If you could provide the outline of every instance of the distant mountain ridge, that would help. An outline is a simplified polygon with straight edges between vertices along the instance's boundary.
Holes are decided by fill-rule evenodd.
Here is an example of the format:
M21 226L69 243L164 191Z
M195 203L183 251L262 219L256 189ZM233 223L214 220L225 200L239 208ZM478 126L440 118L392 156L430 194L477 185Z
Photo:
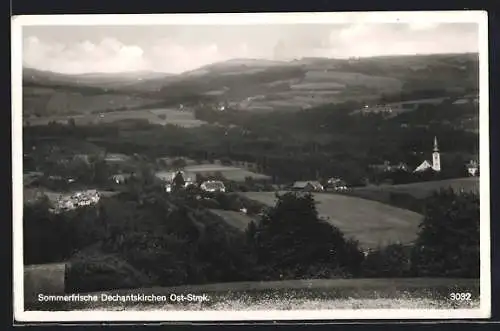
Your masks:
M107 73L96 72L76 74L59 73L57 72L34 69L35 68L23 67L23 80L34 81L32 82L47 80L53 82L67 82L84 83L92 84L106 82L117 82L131 80L141 80L167 78L176 75L172 74L150 71L135 71L129 72Z
M340 62L351 61L354 59L365 61L385 59L398 59L427 58L431 57L438 58L452 57L473 58L478 58L478 53L468 52L470 53L448 53L421 55L389 55L353 58L347 59L320 57L304 57L291 60L277 60L250 58L236 58L205 65L200 67L176 74L150 70L143 70L119 72L93 72L73 74L38 69L27 66L23 66L23 73L30 74L36 73L41 74L62 76L75 77L83 77L87 76L98 77L157 77L180 76L193 71L211 68L218 68L240 66L254 66L259 67L302 64L317 62L317 63L324 62Z
M91 73L75 75L69 75L27 68L23 69L23 82L25 95L29 96L34 106L40 108L37 113L51 113L50 108L59 103L51 95L58 95L58 100L63 100L66 104L58 108L69 108L78 114L78 107L73 108L71 100L76 96L88 98L94 94L108 94L111 102L114 94L133 95L174 105L191 101L208 100L214 104L222 102L227 103L230 107L248 111L299 110L329 104L351 101L376 102L387 95L396 100L400 94L408 95L418 91L418 99L426 97L426 91L432 91L432 97L440 97L455 94L475 93L479 86L479 54L467 53L465 54L447 54L340 59L322 58L305 58L283 61L238 58L211 64L179 74L170 74L147 71L116 73ZM40 97L45 101L43 106L38 106ZM37 87L38 92L29 89ZM45 91L42 97L40 88Z

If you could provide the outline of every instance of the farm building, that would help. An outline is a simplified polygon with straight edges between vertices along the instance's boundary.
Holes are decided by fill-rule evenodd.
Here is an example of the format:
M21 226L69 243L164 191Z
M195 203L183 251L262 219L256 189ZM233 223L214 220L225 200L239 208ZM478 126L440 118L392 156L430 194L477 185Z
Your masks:
M175 177L179 172L181 174L185 182L185 186L194 185L196 184L196 175L193 173L183 171L173 172L168 172L163 171L155 173L157 174L154 175L161 180L168 183L174 182L173 181Z
M388 161L386 161L382 164L378 164L370 165L370 168L376 171L377 172L387 172L404 171L408 171L408 165L402 162L401 162L397 164L392 164Z
M467 166L467 170L469 175L472 176L478 176L479 174L479 164L477 161L473 160L472 160L465 166Z
M220 181L204 181L200 186L201 189L207 192L225 192L226 189L224 183Z
M292 189L292 190L303 191L312 192L323 191L324 187L317 181L298 181L293 184Z
M347 189L347 185L344 180L343 180L339 178L330 178L325 186L325 190L342 191L348 190Z
M110 177L110 178L114 183L118 184L122 184L126 182L132 175L130 174L116 174Z
M60 196L55 205L54 212L58 213L58 212L71 210L80 207L89 206L98 203L100 199L100 194L95 190L86 190L88 191L76 192L68 196Z

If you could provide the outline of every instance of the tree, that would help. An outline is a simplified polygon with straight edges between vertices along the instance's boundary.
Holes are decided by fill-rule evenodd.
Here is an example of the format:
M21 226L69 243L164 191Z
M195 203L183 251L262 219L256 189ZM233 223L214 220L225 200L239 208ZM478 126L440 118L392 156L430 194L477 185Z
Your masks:
M357 247L357 243L346 240L340 230L319 218L312 195L299 195L291 193L287 193L283 195L277 195L278 199L277 205L265 215L256 227L248 230L247 236L254 232L254 246L256 250L258 263L263 266L265 272L272 278L287 278L291 279L298 278L331 277L342 277L356 273L362 260L362 255Z
M405 277L410 276L411 263L410 259L411 253L410 249L400 244L393 244L380 248L374 251L369 251L363 263L363 277Z
M479 211L479 196L474 193L464 192L456 193L453 189L449 188L434 193L427 202L425 208L425 217L420 226L420 232L415 247L413 267L418 275L426 276L475 277L479 277L479 232L480 228Z
M177 191L185 187L185 182L182 172L178 171L173 180L173 190Z

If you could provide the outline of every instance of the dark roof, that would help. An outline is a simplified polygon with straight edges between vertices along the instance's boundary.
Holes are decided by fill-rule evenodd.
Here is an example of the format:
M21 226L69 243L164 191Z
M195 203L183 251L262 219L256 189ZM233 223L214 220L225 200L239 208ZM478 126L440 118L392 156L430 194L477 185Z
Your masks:
M298 181L293 184L294 189L295 188L304 188L308 186L309 185L315 188L320 188L323 186L317 181Z

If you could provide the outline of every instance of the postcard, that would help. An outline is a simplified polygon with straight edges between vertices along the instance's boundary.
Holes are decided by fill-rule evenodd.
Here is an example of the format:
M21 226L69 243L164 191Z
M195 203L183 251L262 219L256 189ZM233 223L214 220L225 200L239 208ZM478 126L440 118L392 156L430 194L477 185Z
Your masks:
M160 321L171 322L415 319L427 320L489 318L491 305L489 173L488 36L486 11L387 12L17 16L12 19L13 280L15 321L21 322Z

